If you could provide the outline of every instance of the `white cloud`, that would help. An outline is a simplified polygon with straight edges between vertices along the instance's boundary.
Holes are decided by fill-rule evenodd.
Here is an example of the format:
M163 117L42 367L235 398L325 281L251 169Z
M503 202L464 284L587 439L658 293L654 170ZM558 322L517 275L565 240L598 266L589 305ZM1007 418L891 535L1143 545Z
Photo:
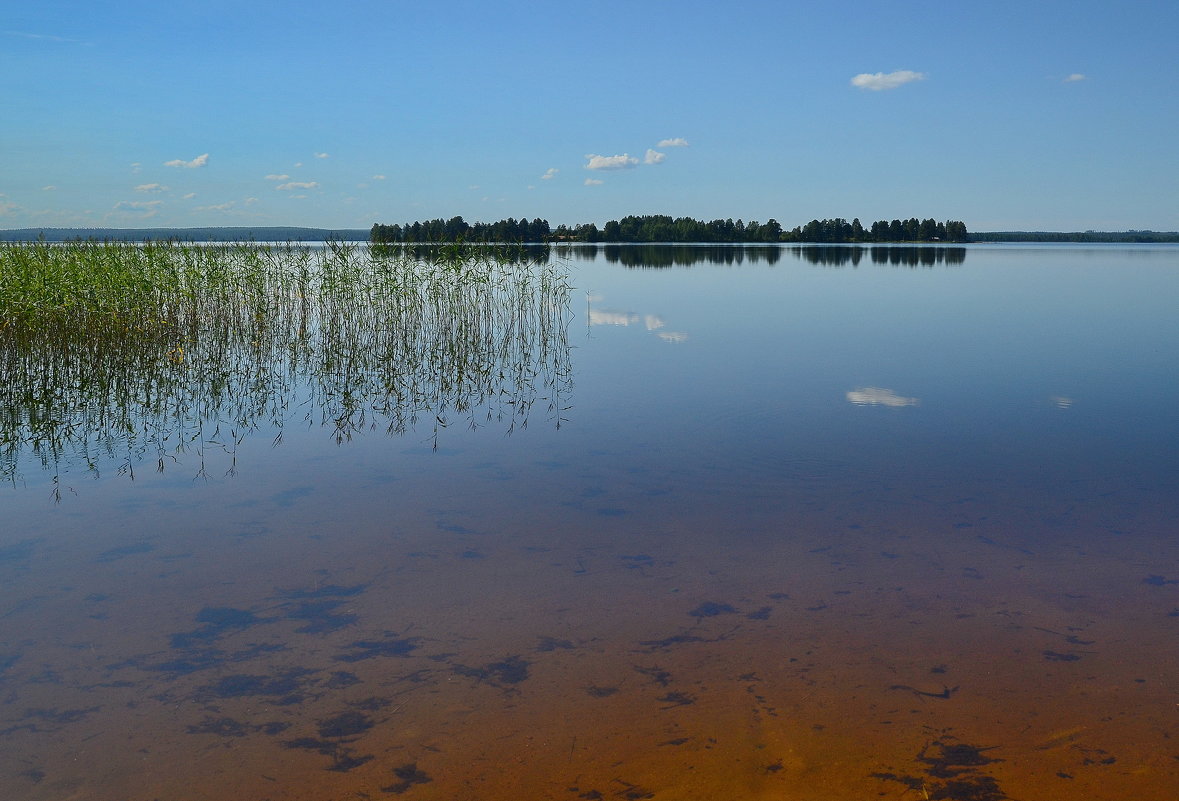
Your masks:
M58 187L55 185L49 185L42 187L42 191L56 191Z
M0 216L22 209L19 205L4 200L2 195L0 195Z
M169 187L156 183L150 183L146 184L142 184L135 187L135 191L140 192L151 192L155 193L167 191Z
M207 212L207 211L220 212L229 212L235 205L236 201L228 201L228 202L220 204L204 206L194 208L194 211Z
M919 405L920 401L916 398L900 396L894 391L890 389L871 387L862 387L846 393L846 399L850 402L857 405L880 405L892 407L899 407Z
M260 201L257 197L247 197L244 202L247 205L251 205Z
M34 40L46 41L60 43L67 43L88 44L80 40L45 34L39 34L17 31L4 31L5 35Z
M655 147L688 147L689 143L685 138L679 137L672 138L660 140Z
M382 174L377 174L372 176L371 180L379 180L381 181L386 180L386 175Z
M895 89L904 84L925 79L926 74L907 70L899 70L889 73L862 73L855 76L851 79L851 84L859 88L875 91Z
M687 341L689 338L688 334L683 332L660 332L656 335L662 340L674 344L680 344Z
M545 172L541 177L541 180L550 180L554 178L559 171L559 169L555 168L548 168Z
M113 207L115 211L137 212L141 217L146 218L154 216L158 213L162 201L158 200L152 201L121 201Z
M309 182L290 182L282 184L276 187L276 190L287 191L298 189L315 189L319 187L318 182L313 181Z
M290 179L290 176L286 174L269 174L265 176L265 180L274 181L286 181Z
M329 154L325 152L317 152L313 155L318 159L325 159L329 158Z
M666 155L653 149L647 149L644 159L644 164L652 165L661 163L665 160Z
M625 154L610 156L604 156L593 154L587 154L585 157L589 160L585 167L586 169L595 170L614 170L627 169L635 167L639 164L639 160L636 158L624 153Z
M136 162L131 164L131 168L132 174L138 174L141 170L142 166L141 163Z
M1077 82L1086 80L1087 76L1083 74L1079 73L1073 73L1064 78L1063 82L1067 83L1072 82Z
M195 192L191 192L182 196L182 199L188 200L193 198L197 195L196 194Z
M300 168L304 166L302 162L298 162L293 165L296 168Z
M601 185L605 182L603 180L591 178L587 178L584 182L584 186L594 186Z
M198 156L190 161L185 161L181 159L175 159L164 163L164 166L188 168L198 168L206 165L210 155L207 153Z

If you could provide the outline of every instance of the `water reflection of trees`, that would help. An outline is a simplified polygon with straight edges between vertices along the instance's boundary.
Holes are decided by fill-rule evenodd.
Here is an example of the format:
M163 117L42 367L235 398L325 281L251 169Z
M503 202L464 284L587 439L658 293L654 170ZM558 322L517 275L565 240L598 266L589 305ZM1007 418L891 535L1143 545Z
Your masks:
M267 431L277 444L290 424L324 426L339 443L361 431L380 430L397 435L417 430L435 442L446 427L498 427L510 434L537 413L558 427L567 411L572 384L568 334L570 290L566 270L519 255L501 259L492 254L456 257L454 251L418 260L403 253L379 255L358 248L289 249L270 258L264 276L255 270L249 292L222 287L213 300L194 297L191 306L163 324L123 324L83 328L66 325L11 326L0 329L0 474L13 481L35 464L57 476L78 468L96 473L112 467L131 474L147 461L162 471L175 462L194 462L197 474L203 473L209 448L231 453L251 432Z
M782 255L782 249L775 245L684 245L662 244L608 244L604 245L589 245L567 248L569 257L593 261L600 256L608 262L620 264L627 267L648 269L657 268L684 267L702 263L720 266L734 266L746 263L754 264L763 262L771 265L777 263Z
M921 246L893 246L796 246L789 248L795 256L810 263L825 266L857 266L867 258L872 264L912 267L932 267L940 265L954 266L962 264L966 258L967 249L963 247Z
M600 257L606 261L633 268L654 268L687 267L699 264L734 266L745 264L777 264L786 253L799 260L822 266L857 266L862 263L912 267L926 267L960 265L965 261L967 248L947 246L904 246L808 245L804 246L752 245L591 244L587 245L554 245L553 250L560 258L592 261Z

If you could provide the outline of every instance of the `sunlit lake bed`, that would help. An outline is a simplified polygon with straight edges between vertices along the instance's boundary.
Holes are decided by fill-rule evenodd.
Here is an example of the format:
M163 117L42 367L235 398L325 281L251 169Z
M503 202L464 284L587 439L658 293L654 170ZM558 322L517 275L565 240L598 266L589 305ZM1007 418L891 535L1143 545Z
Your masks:
M182 452L174 439L97 454L95 470L70 458L47 466L25 449L0 499L0 796L25 799L703 799L1172 799L1179 787L1179 414L1178 247L977 246L915 248L554 248L543 255L568 277L556 318L451 337L441 317L410 408L366 395L342 422L340 392L374 385L328 370L317 339L280 371L281 330L248 376L287 405L255 415L173 391L207 414ZM463 411L446 366L494 367L483 397ZM379 339L402 362L410 351Z

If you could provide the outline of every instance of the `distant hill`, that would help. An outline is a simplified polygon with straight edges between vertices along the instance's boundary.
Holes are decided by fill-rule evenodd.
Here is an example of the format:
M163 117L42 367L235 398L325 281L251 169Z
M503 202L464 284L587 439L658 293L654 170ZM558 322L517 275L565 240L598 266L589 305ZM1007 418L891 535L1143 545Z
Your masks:
M331 229L278 226L246 226L240 227L155 228L129 229L105 228L31 228L8 230L0 230L0 241L34 241L40 238L52 242L83 240L143 241L150 240L175 240L189 242L208 242L212 241L231 242L320 242L332 240L351 241L369 241L369 229Z
M1123 232L1100 232L1096 231L1072 232L1019 231L1001 232L970 232L970 242L1067 242L1090 243L1164 243L1179 242L1179 232L1158 232L1147 230L1132 230Z

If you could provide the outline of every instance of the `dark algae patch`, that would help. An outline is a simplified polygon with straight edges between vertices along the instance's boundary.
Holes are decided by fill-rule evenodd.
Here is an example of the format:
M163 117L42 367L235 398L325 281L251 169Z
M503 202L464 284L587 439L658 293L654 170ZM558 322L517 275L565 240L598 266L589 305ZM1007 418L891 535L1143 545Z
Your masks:
M175 633L171 637L171 647L175 649L186 649L209 643L226 634L242 631L265 621L259 618L249 611L230 607L206 607L197 614L196 621L204 625L192 631Z
M406 657L419 647L419 638L399 638L395 632L386 632L384 639L355 641L348 646L352 652L335 657L337 661L352 663L379 657Z
M369 716L359 712L345 712L320 722L317 730L320 736L326 738L346 738L355 737L371 729L375 724Z
M358 616L350 613L340 614L334 611L347 602L343 600L308 600L299 603L284 616L288 619L305 622L295 630L299 633L321 634L333 632L351 625L357 622Z
M472 678L498 686L519 684L528 679L530 662L521 658L516 654L501 661L492 663L479 667L470 667L462 665L454 665L454 671L460 675Z
M205 688L206 693L216 698L231 698L259 696L273 698L273 703L284 705L300 703L304 700L303 687L305 677L315 671L296 668L271 675L235 674L223 677L217 683Z
M334 772L347 772L355 768L368 763L375 758L371 755L355 755L353 750L338 742L308 737L304 737L282 742L283 747L290 749L299 749L313 751L331 757L332 763L325 769Z
M688 614L699 619L728 614L735 614L739 610L728 604L709 601L711 602L705 602L692 609Z
M604 687L593 685L586 688L587 694L595 698L605 698L616 694L620 689L616 687Z
M99 554L96 559L97 562L109 562L116 561L129 556L150 552L154 550L156 546L148 541L141 542L109 549Z
M393 773L396 780L393 784L381 788L383 793L399 795L405 793L417 785L429 783L433 780L428 774L418 768L416 763L410 763L394 769Z
M916 756L916 761L923 769L920 774L901 774L893 772L879 772L871 774L874 778L898 783L932 801L1009 801L1010 797L1001 789L996 779L985 772L985 767L1002 760L986 755L995 747L980 747L959 742L947 735L926 745Z

